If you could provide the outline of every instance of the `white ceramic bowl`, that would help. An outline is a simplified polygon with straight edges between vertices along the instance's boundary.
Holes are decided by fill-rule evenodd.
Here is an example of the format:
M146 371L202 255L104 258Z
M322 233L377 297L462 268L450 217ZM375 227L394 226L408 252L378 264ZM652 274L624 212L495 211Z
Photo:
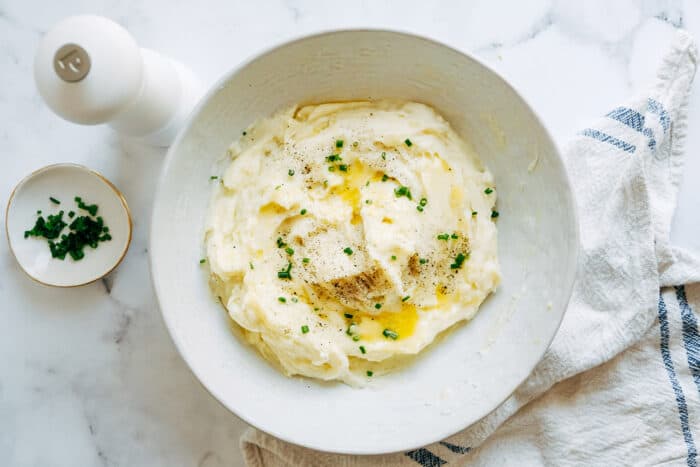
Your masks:
M179 351L201 382L220 402L245 421L283 440L325 451L360 454L385 453L413 448L440 440L476 422L503 402L534 368L554 336L569 300L575 273L578 242L575 208L562 160L547 130L521 96L501 77L474 58L430 40L398 32L358 30L333 32L300 39L268 51L225 76L205 97L169 151L163 169L153 212L150 250L153 279L165 322ZM208 290L206 273L198 262L203 253L203 229L211 187L209 177L222 169L218 164L230 143L253 121L296 103L389 97L413 100L434 106L462 136L471 142L494 175L498 189L499 245L503 279L501 287L483 306L473 322L460 326L406 370L376 379L365 389L283 376L231 331L230 319Z
M47 166L33 172L19 182L11 194L6 209L6 231L9 247L20 266L29 277L42 284L59 287L72 287L84 285L100 279L116 268L126 255L132 237L132 221L127 203L120 191L102 175L86 167L76 164L62 163ZM97 215L103 217L112 239L101 243L96 249L85 247L85 257L76 262L68 256L63 260L52 258L46 239L35 237L24 238L24 232L32 228L38 216L36 211L41 210L44 217L64 211L64 222L71 223L68 213L73 210L78 217L86 213L78 208L74 200L77 195L83 198L86 203L99 205ZM60 204L52 203L48 197L54 197ZM70 229L66 228L62 233L66 235Z

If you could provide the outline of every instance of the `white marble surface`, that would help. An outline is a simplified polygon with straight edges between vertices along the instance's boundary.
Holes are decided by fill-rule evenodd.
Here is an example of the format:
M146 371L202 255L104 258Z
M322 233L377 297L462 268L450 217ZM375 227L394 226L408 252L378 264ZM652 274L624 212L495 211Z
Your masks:
M14 184L29 171L49 163L69 161L83 163L103 172L123 190L131 206L135 220L134 242L123 264L106 280L79 289L61 290L38 286L23 275L9 253L5 241L0 241L0 444L0 466L242 466L237 437L246 426L214 401L192 376L176 352L161 321L149 279L147 241L150 208L163 151L123 142L104 127L80 127L58 119L44 106L32 83L32 57L42 33L64 15L95 12L115 19L129 29L143 46L150 47L190 65L208 85L242 60L270 46L307 33L343 27L386 27L419 33L479 55L508 77L541 113L560 144L592 118L607 111L650 80L675 27L682 26L700 37L700 4L691 0L501 1L368 1L356 2L269 0L246 1L124 0L80 1L0 0L0 204L4 205ZM693 178L700 175L700 131L700 88L696 84L690 107L688 158L673 234L677 243L700 252L700 188Z

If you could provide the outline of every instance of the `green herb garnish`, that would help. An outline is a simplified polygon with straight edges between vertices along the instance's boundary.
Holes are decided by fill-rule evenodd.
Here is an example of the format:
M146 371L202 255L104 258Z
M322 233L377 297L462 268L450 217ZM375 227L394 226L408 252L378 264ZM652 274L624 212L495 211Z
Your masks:
M377 303L374 305L375 309L381 309L382 305L381 303Z
M290 261L286 269L279 270L277 274L278 278L283 279L291 279L291 274L292 264Z
M49 197L49 200L53 203L58 205L59 203L60 205L60 201L57 199L53 197Z
M373 376L373 372L371 370L367 370L366 373L366 374L368 377L372 377Z
M448 233L445 233L437 235L437 239L440 240L448 240L450 236Z
M305 209L301 209L300 213L301 215L305 215L307 212L307 210Z
M423 206L417 205L416 208L419 212L423 212L424 210Z
M383 174L381 181L384 182L386 182L389 178L390 177L386 174Z
M344 313L344 317L350 319L352 319L354 316L352 314L348 313Z
M410 299L410 296L406 295L408 296L404 296L402 299L402 302L405 302Z
M329 166L328 169L329 172L333 172L335 171L335 167L333 166Z
M409 147L411 147L413 144L410 139L409 140L408 138L404 140L405 144Z
M493 189L489 187L487 187L484 191L485 194L491 194L493 191Z
M338 167L340 171L347 172L348 170L348 166L345 164L339 164Z
M360 340L360 336L358 335L353 335L352 338L352 340L356 342Z
M469 257L468 256L463 254L464 253L459 253L455 258L455 259L454 263L450 265L451 270L452 269L460 269L465 260Z
M98 210L98 206L94 204L90 205L88 205L82 201L83 200L79 197L75 197L74 199L77 204L79 208L87 211L93 216L95 216Z
M452 239L456 239L458 238L458 234L456 232L452 234L451 237Z
M479 213L476 211L472 211L471 215L474 216L475 216Z
M386 160L386 152L382 152L381 154L381 158L384 160Z
M366 350L364 346L359 346L359 348L362 354L366 354Z
M309 332L309 327L306 325L302 325L301 327L301 331L304 335L305 334Z
M304 263L308 263L310 262L310 258L306 257L302 259L303 264Z
M344 253L348 255L352 255L353 254L353 250L349 247L346 247L343 251Z
M288 175L290 176L294 176L295 172L293 169L289 169L288 171Z
M204 259L200 259L199 263L202 264L204 264L206 261L206 259L202 258Z
M395 261L397 258L397 256L396 255L392 255L391 258L391 260Z
M335 145L336 148L342 148L344 143L344 141L342 140L336 140Z
M280 248L285 247L286 245L286 244L281 237L278 237L276 241L277 243L277 247Z
M390 338L394 340L398 339L399 335L395 331L388 329L384 329L383 331L383 335L388 338Z
M419 201L419 205L424 207L425 206L427 205L427 199L425 198L421 198L420 203Z
M278 297L278 301L282 303L286 303L286 298L284 297Z
M292 255L294 254L294 250L290 247L286 247L285 250L285 251L288 255Z
M394 190L396 197L400 197L404 196L408 198L410 200L412 200L412 196L409 188L405 186L402 185Z
M424 258L420 258L419 261L420 264L425 264L429 261L428 260Z
M249 266L251 270L254 270L254 266L252 262L249 262Z
M341 161L342 159L342 157L338 154L333 154L326 157L326 161L331 162Z
M214 180L218 179L218 176L210 176L210 180Z
M499 217L499 212L495 210L493 210L491 214L491 218L495 218Z

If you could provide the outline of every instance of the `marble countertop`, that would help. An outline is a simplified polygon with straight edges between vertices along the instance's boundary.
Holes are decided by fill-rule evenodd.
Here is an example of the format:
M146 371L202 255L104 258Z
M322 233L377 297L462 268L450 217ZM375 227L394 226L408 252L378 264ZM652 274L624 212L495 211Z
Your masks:
M27 279L15 263L4 240L0 241L0 412L0 464L6 466L242 466L238 437L246 425L218 404L193 377L177 353L161 320L150 282L147 249L149 219L156 179L165 151L123 142L106 127L80 127L57 118L43 103L33 84L32 57L42 34L57 20L72 14L93 13L109 16L130 30L139 43L190 65L207 85L241 61L274 44L312 32L345 27L385 27L423 34L480 56L506 76L538 110L560 144L580 128L649 83L676 27L683 27L700 38L700 3L674 0L560 1L555 0L440 2L410 1L362 1L354 2L275 0L242 1L124 0L43 2L38 0L6 0L0 3L0 158L0 205L4 206L14 184L33 169L53 162L79 162L101 171L122 189L132 209L135 227L132 245L124 263L106 279L82 288L64 290L44 287ZM692 181L700 172L700 132L690 130L687 142L687 162L672 234L677 244L700 252L700 187ZM689 110L689 127L700 128L700 90L696 83Z

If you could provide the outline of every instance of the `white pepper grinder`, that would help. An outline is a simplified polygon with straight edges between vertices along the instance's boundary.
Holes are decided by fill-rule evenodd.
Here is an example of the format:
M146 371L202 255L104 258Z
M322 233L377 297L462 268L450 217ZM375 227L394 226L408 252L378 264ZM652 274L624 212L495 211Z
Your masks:
M139 48L132 36L120 25L106 18L92 15L80 15L64 19L47 32L39 46L34 61L34 77L40 94L51 109L60 116L72 122L90 125L106 123L119 133L142 140L155 146L166 146L170 144L202 94L202 87L192 72L181 64L148 49Z

